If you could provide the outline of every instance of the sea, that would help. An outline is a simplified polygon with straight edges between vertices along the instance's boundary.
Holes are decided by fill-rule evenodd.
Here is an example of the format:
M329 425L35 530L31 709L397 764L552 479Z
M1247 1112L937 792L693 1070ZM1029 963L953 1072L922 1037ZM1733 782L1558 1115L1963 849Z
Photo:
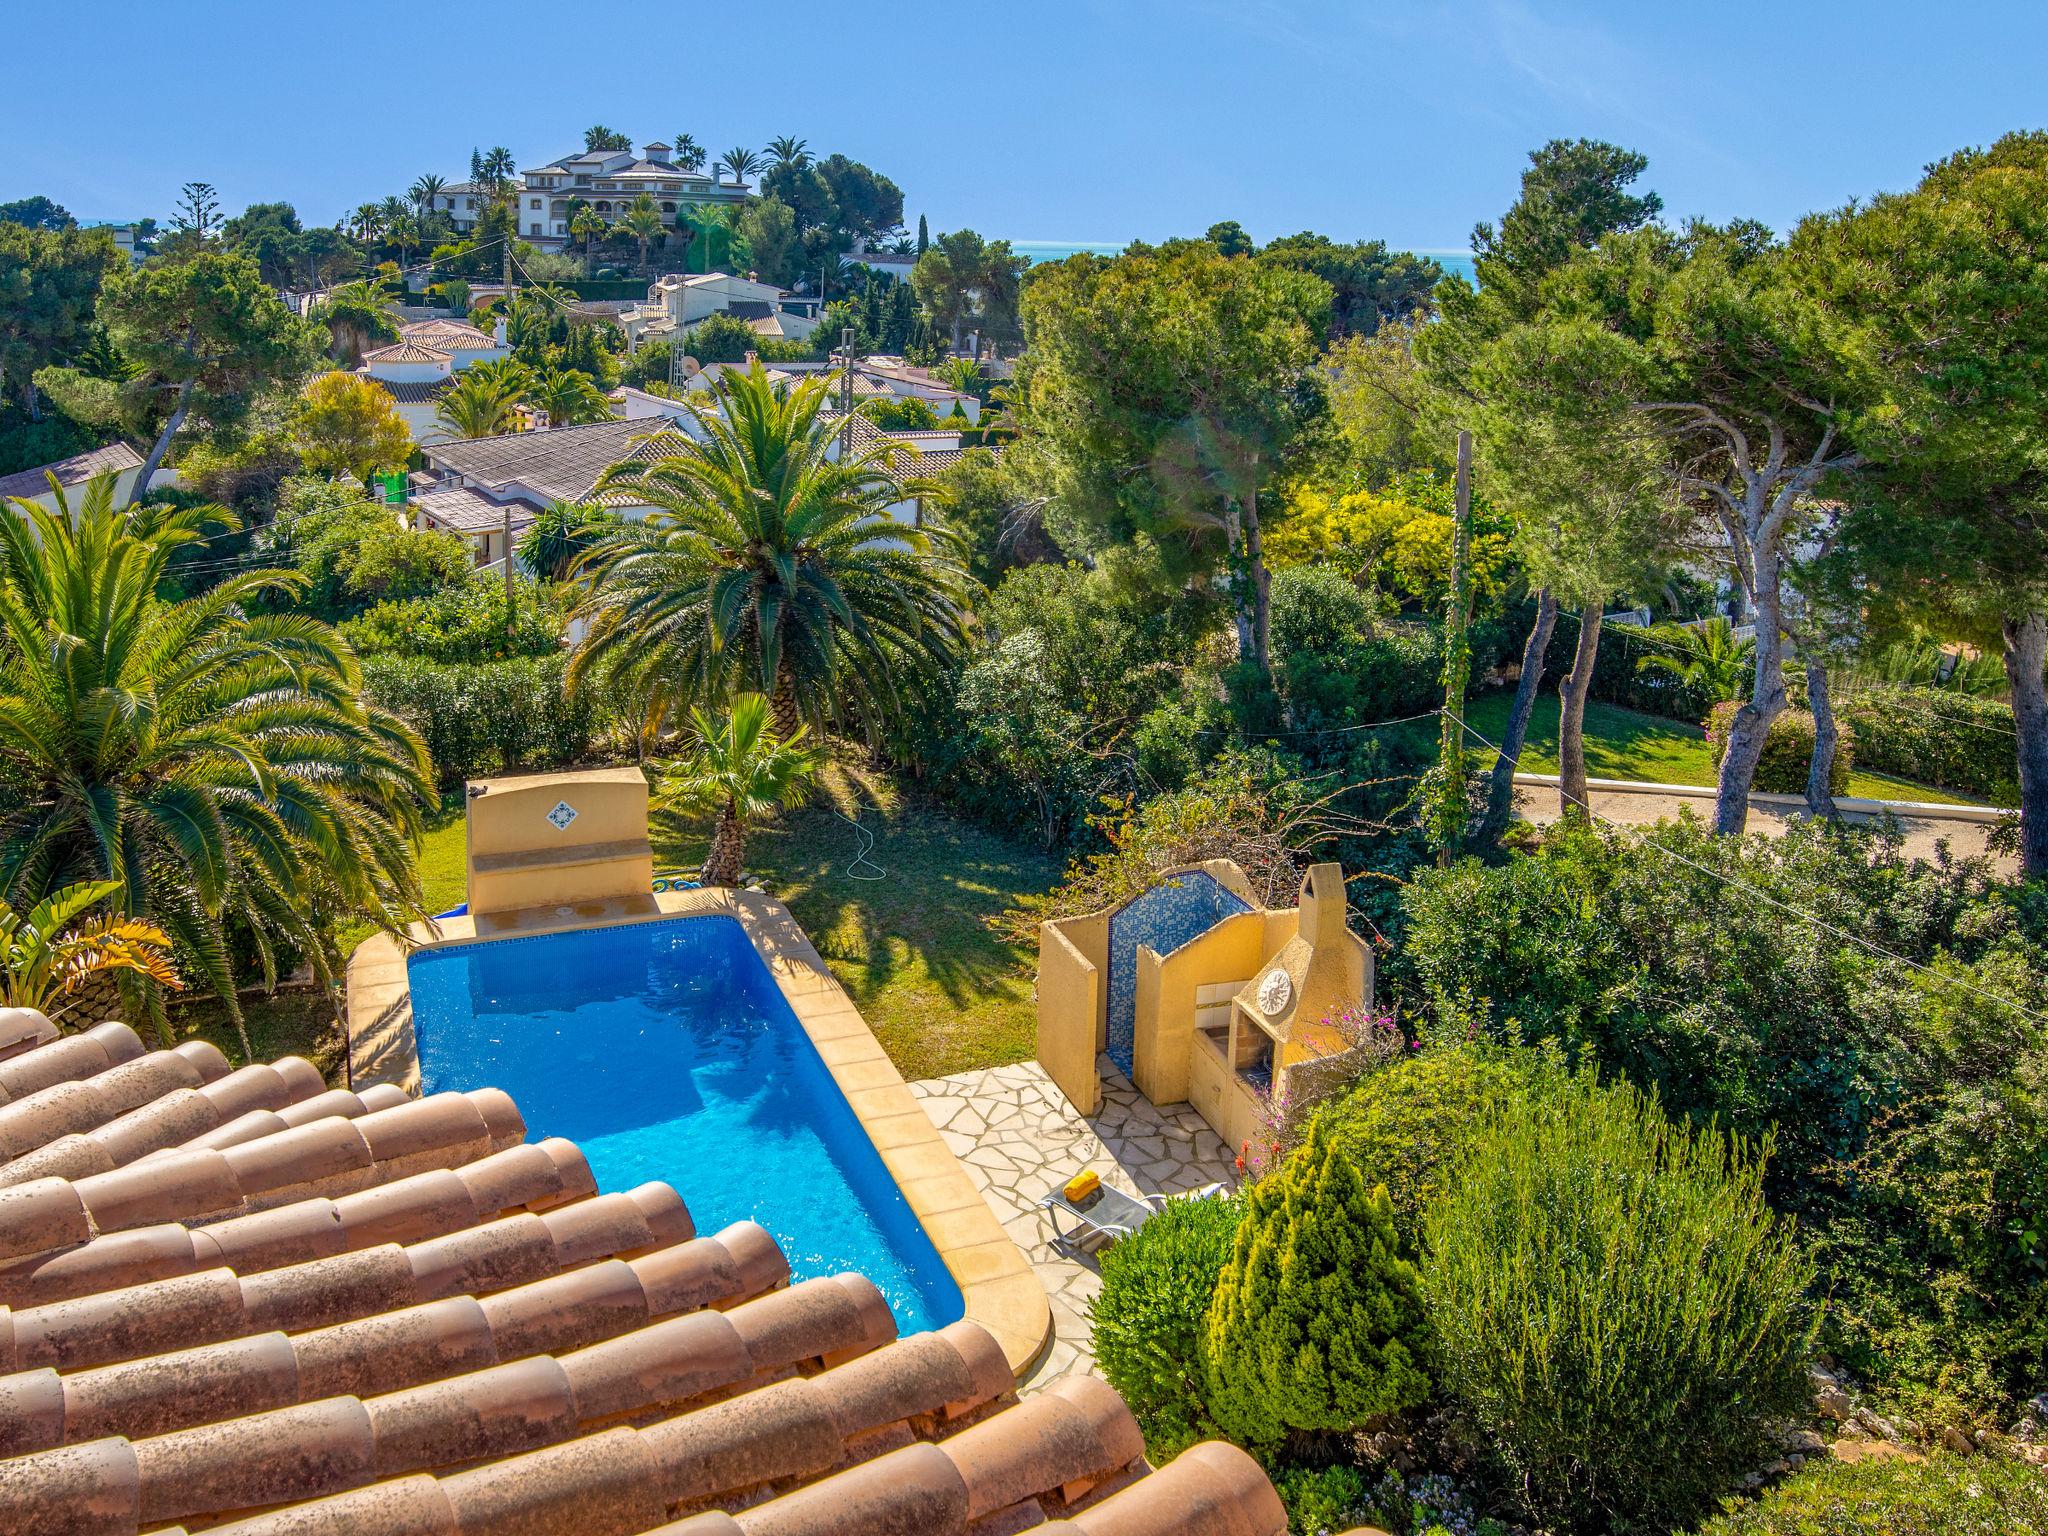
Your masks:
M1010 242L1013 251L1026 257L1033 265L1064 260L1072 255L1084 253L1113 257L1125 248L1125 242L1088 242L1014 240ZM1462 250L1417 250L1414 254L1426 256L1438 262L1447 272L1461 275L1469 282L1476 282L1472 252Z

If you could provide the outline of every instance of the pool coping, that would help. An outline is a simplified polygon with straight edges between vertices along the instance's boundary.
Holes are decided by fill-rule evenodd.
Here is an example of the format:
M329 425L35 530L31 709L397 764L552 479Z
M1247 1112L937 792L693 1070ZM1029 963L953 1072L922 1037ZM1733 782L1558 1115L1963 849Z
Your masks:
M962 1293L965 1319L983 1327L998 1341L1014 1374L1022 1380L1051 1343L1053 1319L1043 1284L915 1098L853 1002L784 904L760 892L705 887L616 900L414 924L404 939L381 933L360 944L347 964L347 1035L353 1088L388 1082L417 1097L421 1084L406 960L415 949L702 915L726 915L739 921Z

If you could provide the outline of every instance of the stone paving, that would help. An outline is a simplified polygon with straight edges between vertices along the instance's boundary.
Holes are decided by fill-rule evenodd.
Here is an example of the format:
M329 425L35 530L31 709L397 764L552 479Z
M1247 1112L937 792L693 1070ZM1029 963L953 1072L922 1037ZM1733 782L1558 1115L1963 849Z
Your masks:
M1093 1254L1070 1257L1052 1247L1050 1218L1036 1207L1041 1198L1087 1167L1126 1193L1188 1193L1216 1183L1234 1184L1234 1155L1188 1105L1154 1107L1104 1057L1098 1061L1103 1080L1103 1107L1092 1120L1081 1116L1035 1061L916 1082L909 1087L1043 1282L1051 1301L1055 1339L1025 1384L1026 1391L1095 1367L1089 1339L1089 1307L1101 1284Z

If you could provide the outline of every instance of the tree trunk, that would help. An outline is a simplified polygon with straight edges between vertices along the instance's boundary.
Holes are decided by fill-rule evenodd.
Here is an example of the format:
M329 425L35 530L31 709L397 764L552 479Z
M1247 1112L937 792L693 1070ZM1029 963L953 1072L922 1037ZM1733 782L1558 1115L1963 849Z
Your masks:
M1745 829L1751 789L1770 725L1785 708L1780 588L1775 559L1759 554L1755 598L1755 664L1752 697L1735 713L1719 774L1715 812L1715 832L1724 835L1740 835Z
M774 689L770 699L770 709L776 734L784 742L791 740L803 724L796 698L792 674L788 665L785 661L778 668Z
M35 385L33 373L29 371L24 378L22 388L25 410L29 421L39 423L43 420L39 391Z
M1477 836L1482 848L1496 845L1508 826L1514 803L1514 777L1540 689L1544 661L1559 608L1554 594L1547 587L1539 592L1536 615L1524 646L1520 676L1504 739L1491 775L1487 808Z
M1806 801L1810 815L1821 818L1838 819L1838 814L1831 786L1831 780L1838 743L1838 729L1832 709L1825 660L1816 648L1805 660L1809 707L1814 722L1815 732L1806 788Z
M2022 872L2027 879L2048 879L2048 683L2044 683L2044 666L2048 666L2048 614L2008 615L2003 622L2004 660L2010 687L2016 728L2021 806L2021 842Z
M711 843L701 873L705 884L715 886L738 886L742 871L743 833L735 803L729 798L719 813Z
M1270 640L1270 576L1263 559L1262 531L1258 511L1257 491L1255 484L1245 497L1243 524L1247 569L1251 586L1251 621L1252 659L1262 679L1271 680Z
M180 385L174 406L150 451L134 483L127 504L133 505L145 496L155 473L159 470L177 432L181 427L189 411L193 382L189 380Z
M1579 632L1571 672L1561 681L1559 745L1560 771L1560 815L1591 818L1584 751L1583 716L1598 655L1598 644L1604 617L1604 596L1584 602L1579 615Z

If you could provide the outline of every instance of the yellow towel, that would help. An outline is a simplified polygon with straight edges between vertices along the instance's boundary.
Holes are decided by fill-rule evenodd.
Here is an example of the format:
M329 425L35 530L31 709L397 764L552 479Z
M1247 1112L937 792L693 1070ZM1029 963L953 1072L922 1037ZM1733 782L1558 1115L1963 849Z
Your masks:
M1069 1202L1078 1202L1094 1192L1100 1186L1100 1179L1097 1173L1091 1170L1082 1172L1066 1183L1063 1189L1063 1195Z

